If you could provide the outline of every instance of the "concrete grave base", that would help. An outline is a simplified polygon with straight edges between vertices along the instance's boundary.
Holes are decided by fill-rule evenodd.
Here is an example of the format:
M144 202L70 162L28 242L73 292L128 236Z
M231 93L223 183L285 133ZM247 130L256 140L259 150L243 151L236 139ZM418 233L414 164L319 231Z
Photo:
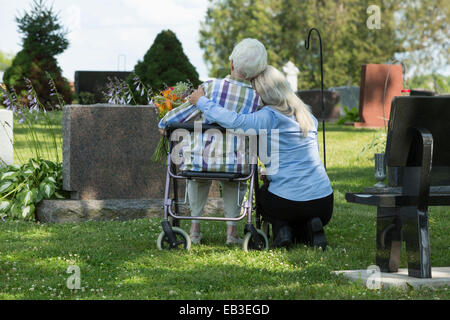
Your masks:
M432 278L425 279L412 277L408 277L408 269L399 269L399 271L395 273L387 273L383 272L377 273L371 273L366 270L356 270L334 271L335 274L341 274L345 277L353 281L360 282L364 285L372 285L381 288L397 287L398 288L406 289L410 286L417 288L421 287L436 288L446 286L450 286L450 267L432 267Z
M123 221L144 218L158 217L163 218L163 199L140 199L136 200L124 199L110 199L106 200L44 200L36 207L36 216L38 221L45 223L64 223L90 221ZM207 201L204 211L204 215L223 214L223 199L219 198L212 198ZM185 215L189 215L189 208L186 206L180 206L181 214Z

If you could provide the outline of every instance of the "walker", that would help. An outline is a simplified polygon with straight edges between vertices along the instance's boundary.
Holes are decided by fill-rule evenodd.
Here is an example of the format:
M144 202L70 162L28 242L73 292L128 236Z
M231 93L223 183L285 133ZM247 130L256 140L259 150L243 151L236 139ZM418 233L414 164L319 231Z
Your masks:
M164 198L164 212L162 224L162 231L157 240L157 246L159 250L166 250L179 249L190 250L191 246L191 240L189 234L179 227L179 220L201 220L224 221L238 221L244 219L247 215L247 222L244 229L244 235L242 247L243 251L256 250L268 250L269 246L268 238L269 234L269 223L261 221L261 216L253 202L253 193L257 197L259 192L258 177L258 165L250 163L250 173L246 174L222 172L202 171L181 171L173 161L170 155L175 145L171 138L173 133L176 129L185 129L191 134L194 130L194 123L174 123L167 127L166 134L169 139L169 144L167 162L167 171ZM183 179L237 181L240 183L246 183L249 179L248 188L248 199L244 200L241 206L242 210L240 216L235 218L217 217L200 217L184 216L179 214L179 205L187 205L187 186L186 186L184 202L179 202L178 198L177 179ZM217 124L202 124L202 133L210 129L216 129L223 133L227 130ZM252 212L255 211L255 218L256 228L252 222ZM173 198L170 197L171 184L173 189Z

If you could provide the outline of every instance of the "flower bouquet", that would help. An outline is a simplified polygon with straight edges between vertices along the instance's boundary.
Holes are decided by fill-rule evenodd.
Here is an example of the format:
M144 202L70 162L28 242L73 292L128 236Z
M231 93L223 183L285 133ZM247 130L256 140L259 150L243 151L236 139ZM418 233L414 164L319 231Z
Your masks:
M192 84L184 82L179 82L173 87L169 87L162 91L157 95L153 97L153 104L157 107L159 119L161 119L170 111L178 107L187 101L189 94L192 89ZM168 142L166 136L161 136L161 137L153 155L151 159L155 162L165 162L168 151L167 148Z

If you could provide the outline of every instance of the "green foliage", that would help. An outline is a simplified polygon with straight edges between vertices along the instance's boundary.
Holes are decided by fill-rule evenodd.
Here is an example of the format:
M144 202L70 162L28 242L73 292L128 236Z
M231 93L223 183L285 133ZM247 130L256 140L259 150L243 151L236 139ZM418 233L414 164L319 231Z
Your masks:
M430 5L428 10L415 10L421 1L412 0L401 2L390 0L381 1L357 0L318 1L312 0L230 0L218 1L210 0L206 16L201 25L200 36L200 46L204 51L204 58L210 70L210 76L221 77L229 68L228 58L234 45L246 37L257 38L265 45L268 52L268 63L278 68L290 60L301 70L298 81L302 89L320 88L320 73L318 37L316 33L312 33L310 50L305 50L304 45L309 28L315 27L321 32L323 49L324 83L325 87L348 85L360 85L361 65L371 63L385 63L393 59L396 54L407 51L408 56L421 47L417 45L426 38L433 43L433 47L448 48L441 36L448 36L445 14L450 6L448 2L436 0L441 6ZM371 5L379 5L381 13L381 29L368 29L366 22L369 17L366 9ZM424 23L416 27L414 17L419 18ZM435 23L435 18L442 31L437 28L428 26ZM419 32L411 32L412 28ZM424 0L429 4L433 1Z
M97 100L95 94L90 92L80 92L78 95L78 103L81 104L86 105L93 104L97 103Z
M26 131L25 141L32 153L31 157L38 158L44 157L48 159L54 159L59 162L62 140L60 132L55 132L56 127L60 129L61 117L55 117L56 112L45 112L44 106L40 100L34 87L29 81L27 84L27 100L28 104L23 103L22 99L17 96L14 87L10 89L0 87L0 94L7 109L13 111L15 119L20 118L13 128ZM62 106L64 102L62 97L56 88L56 85L51 77L47 74L49 78L49 83L53 96L57 102L56 106ZM16 159L23 163L24 159L21 154L17 151L16 144L16 139L14 139L14 151ZM43 129L50 135L41 135ZM11 136L11 143L13 140Z
M329 245L325 252L298 244L289 249L274 249L263 251L244 252L239 246L225 246L226 228L224 223L213 221L202 221L203 245L192 246L191 252L156 249L156 240L161 231L161 217L123 221L89 221L81 223L33 223L18 221L0 221L0 299L41 300L55 299L62 300L100 300L104 299L133 300L224 300L228 299L257 300L432 300L450 300L450 291L448 287L407 290L386 287L380 290L369 289L362 283L355 283L335 274L335 270L364 270L375 263L376 249L376 207L348 203L345 199L345 192L358 192L375 183L373 161L357 158L358 151L376 131L372 129L348 127L327 124L327 171L335 194L333 216L325 231ZM431 206L429 210L430 221L431 263L434 268L448 266L450 260L448 207ZM69 290L65 285L69 276L67 268L74 265L81 268L81 290ZM406 253L402 249L400 268L407 268ZM246 217L237 224L240 236L247 221ZM189 231L190 221L180 220L180 227ZM223 216L223 212L218 211L215 216Z
M268 61L278 68L283 61L284 57L281 57L279 52L283 26L275 20L280 11L281 0L262 0L256 1L234 0L228 0L226 1L210 1L205 20L201 22L200 37L200 46L204 51L204 59L209 68L210 76L222 78L230 73L229 57L234 46L243 39L249 37L258 39L265 45L268 55Z
M449 15L450 17L450 2L447 0L406 0L397 2L396 23L397 37L401 39L402 43L407 54L402 57L403 62L417 73L421 74L430 72L435 73L441 68L448 66L450 54L450 42L448 41L450 32Z
M386 147L387 136L386 132L382 131L378 132L372 136L371 140L365 144L358 155L358 158L365 156L371 159L373 159L375 153L385 153Z
M14 57L13 54L5 53L1 51L0 52L0 71L3 71L7 69L11 64ZM1 82L1 78L0 80Z
M16 18L19 31L22 35L22 42L23 48L16 56L13 60L11 66L5 72L3 79L5 83L8 87L14 87L19 95L26 95L26 84L24 78L30 79L34 87L39 98L47 110L53 109L57 101L51 94L51 86L49 83L47 73L52 77L57 89L67 103L72 102L72 93L68 81L62 75L55 56L61 53L67 48L69 44L66 38L67 33L59 22L59 17L53 12L53 8L47 8L42 0L33 2L30 12L25 12L23 16Z
M437 74L428 74L426 75L417 75L407 80L407 87L411 89L424 89L428 90L433 91L439 94L450 93L450 76L444 76Z
M341 117L336 123L341 125L344 124L348 122L358 122L359 120L359 113L358 109L354 107L350 109L349 107L345 106L344 107L344 116Z
M17 165L10 165L0 169L0 216L3 218L7 217L9 218L23 220L34 220L36 205L44 199L64 199L66 194L62 189L62 164L39 158L33 159L32 157L27 163L21 166Z
M134 72L144 84L155 90L162 90L166 86L182 81L183 82L189 81L195 86L200 84L199 76L194 66L189 61L188 57L184 54L182 46L180 42L172 31L168 30L164 30L156 36L153 44L144 56L143 61L139 61L134 68ZM137 97L137 103L147 103L146 97L140 95L139 92L134 92L134 96ZM132 73L127 80L130 87L133 87L134 76Z

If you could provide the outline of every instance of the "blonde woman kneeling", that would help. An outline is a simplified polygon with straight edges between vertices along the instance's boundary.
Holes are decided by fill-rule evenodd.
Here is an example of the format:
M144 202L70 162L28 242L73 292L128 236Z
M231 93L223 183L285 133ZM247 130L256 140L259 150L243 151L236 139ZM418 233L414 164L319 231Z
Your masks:
M274 67L268 66L264 71L252 80L252 85L263 101L264 106L259 111L249 114L240 114L225 109L205 97L201 87L191 95L190 102L203 112L207 120L218 124L226 128L242 129L267 130L268 134L268 145L271 145L271 130L277 129L279 136L278 152L270 158L278 157L279 164L277 170L271 170L270 165L267 166L269 187L261 189L258 205L264 218L273 224L274 247L289 247L295 240L306 243L318 245L324 249L327 244L322 228L330 221L333 211L333 191L328 177L320 158L317 131L318 123L307 107L296 95L292 90L284 75Z

